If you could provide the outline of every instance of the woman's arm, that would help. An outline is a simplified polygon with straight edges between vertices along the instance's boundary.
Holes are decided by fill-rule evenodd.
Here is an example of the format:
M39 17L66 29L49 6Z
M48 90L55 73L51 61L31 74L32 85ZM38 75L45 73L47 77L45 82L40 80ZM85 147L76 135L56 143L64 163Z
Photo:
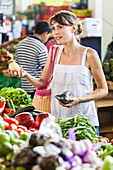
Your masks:
M30 75L30 74L23 70L21 66L20 67L20 71L16 71L12 70L14 71L9 70L10 75L16 77L20 78L23 77L27 79L28 82L29 80L29 83L33 85L33 86L37 88L37 87L41 86L46 85L48 73L49 71L50 58L51 50L50 48L47 60L44 68L41 75L40 79L38 79ZM50 78L52 73L51 71L52 69L50 69ZM52 68L52 64L51 67Z
M102 67L102 65L100 61L99 57L96 51L91 49L89 49L87 55L86 62L86 66L90 68L88 69L90 69L96 84L97 88L94 92L86 96L84 96L80 98L78 98L79 102L83 102L93 100L97 100L104 97L108 94L108 89L106 81Z

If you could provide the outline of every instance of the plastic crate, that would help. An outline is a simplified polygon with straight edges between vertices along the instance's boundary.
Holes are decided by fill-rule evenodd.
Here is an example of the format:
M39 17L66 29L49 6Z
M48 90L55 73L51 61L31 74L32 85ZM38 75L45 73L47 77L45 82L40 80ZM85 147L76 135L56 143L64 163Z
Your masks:
M89 9L71 9L71 13L72 12L78 17L82 18L87 17L91 17L91 15L92 11Z

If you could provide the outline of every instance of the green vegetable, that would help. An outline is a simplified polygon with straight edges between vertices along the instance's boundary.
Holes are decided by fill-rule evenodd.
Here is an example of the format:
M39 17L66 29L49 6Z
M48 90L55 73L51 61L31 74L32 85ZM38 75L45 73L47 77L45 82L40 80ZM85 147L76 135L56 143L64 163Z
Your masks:
M0 121L0 126L1 132L3 132L5 128L4 125L3 121Z
M102 170L113 170L113 158L111 156L107 156L105 159L104 164Z
M13 148L11 144L8 142L4 142L4 143L0 145L0 156L5 156L10 153L13 152Z
M17 166L15 170L26 170L24 167L20 166L18 166L18 168Z
M18 110L24 107L32 104L32 100L30 95L27 94L27 92L20 88L16 88L10 87L6 88L8 87L5 87L1 89L0 92L0 96L1 96L8 100L12 100L13 104L15 108L15 110Z
M94 126L92 126L90 120L85 117L85 116L78 114L79 115L63 119L57 119L57 122L60 126L62 131L63 137L68 138L68 130L70 127L74 127L73 128L75 132L76 138L76 140L88 139L92 142L95 143L93 142L97 142L98 135L97 137L96 132L96 130Z
M8 107L9 108L13 109L15 112L15 107L12 100L10 99L11 100L6 100L6 104Z
M113 156L113 145L108 145L110 144L103 143L101 147L101 149L100 147L97 151L98 157L99 157L103 160L107 157L105 156L111 155L109 156Z
M6 170L6 166L4 164L0 164L0 170Z

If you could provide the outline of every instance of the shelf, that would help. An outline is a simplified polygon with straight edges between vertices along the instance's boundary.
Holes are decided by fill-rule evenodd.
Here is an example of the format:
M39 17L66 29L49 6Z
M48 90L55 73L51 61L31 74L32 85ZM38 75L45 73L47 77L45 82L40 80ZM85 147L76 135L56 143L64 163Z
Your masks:
M95 104L96 108L108 107L112 107L113 105L113 99L103 99L105 98L95 101Z

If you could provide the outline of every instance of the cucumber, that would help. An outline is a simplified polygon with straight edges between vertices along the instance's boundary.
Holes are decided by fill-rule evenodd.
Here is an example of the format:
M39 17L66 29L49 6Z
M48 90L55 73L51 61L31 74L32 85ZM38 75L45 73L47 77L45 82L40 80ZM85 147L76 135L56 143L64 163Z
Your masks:
M12 117L14 118L18 113L25 112L29 112L35 110L36 107L34 105L31 105L27 106L21 109L16 111L16 112L9 116Z

